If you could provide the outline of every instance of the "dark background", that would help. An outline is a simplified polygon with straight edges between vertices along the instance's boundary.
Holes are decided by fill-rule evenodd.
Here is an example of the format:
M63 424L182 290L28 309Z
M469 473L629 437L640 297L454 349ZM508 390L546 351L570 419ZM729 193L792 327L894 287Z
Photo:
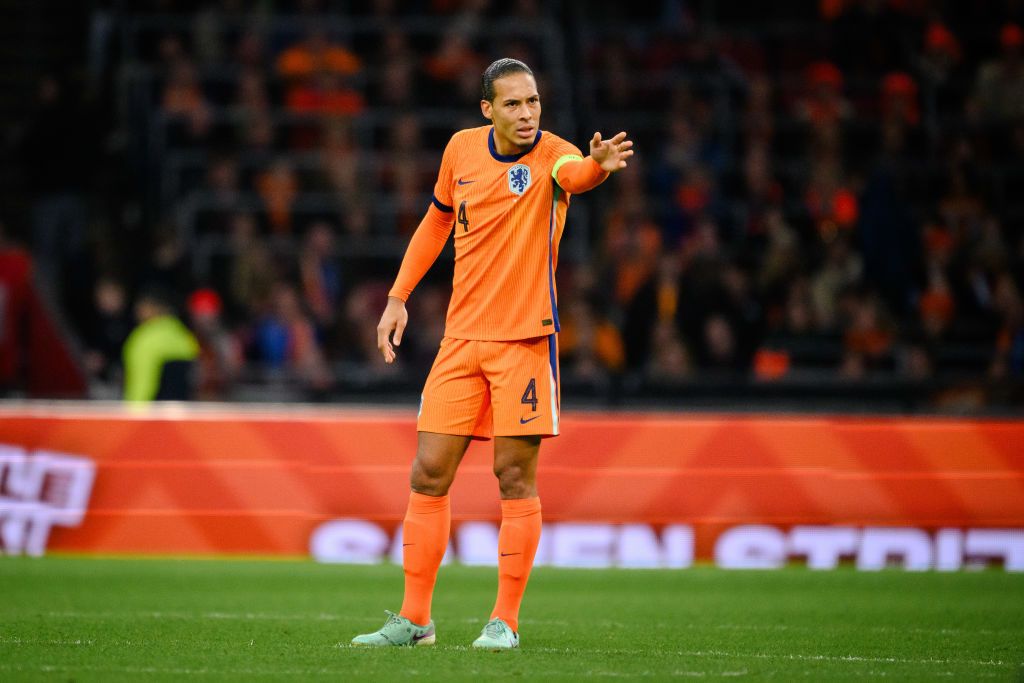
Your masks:
M330 2L16 2L0 0L0 223L7 249L31 252L39 298L85 381L83 395L116 399L120 389L119 347L132 325L131 300L149 284L169 286L203 343L201 399L230 400L415 401L440 337L452 273L449 250L410 299L411 325L398 367L385 367L377 357L374 328L407 241L428 204L441 151L453 130L479 124L479 72L498 56L518 56L535 68L544 104L542 126L584 147L592 132L627 130L636 142L636 163L594 192L572 200L558 274L564 399L569 406L1013 414L1024 397L1024 282L1024 2L833 1L776 3L658 2ZM3 319L6 396L35 396L31 353L16 306L7 305Z

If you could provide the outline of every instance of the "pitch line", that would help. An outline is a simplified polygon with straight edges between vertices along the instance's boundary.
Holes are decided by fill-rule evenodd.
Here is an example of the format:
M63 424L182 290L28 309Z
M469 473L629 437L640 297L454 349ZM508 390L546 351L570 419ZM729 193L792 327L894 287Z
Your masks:
M176 611L101 612L75 611L49 611L46 616L57 618L134 618L142 617L155 618L225 620L261 620L371 622L377 621L375 617L324 613L310 614L288 614L214 611L195 613ZM777 624L675 624L659 623L654 625L664 628L684 628L688 630L796 631L814 631L814 627ZM898 626L873 626L868 629L877 632L889 632L952 635L962 634L975 635L995 635L1024 633L1024 629L979 629L941 628L906 628ZM521 622L530 626L572 626L579 622L564 620L533 619L527 618ZM596 620L592 622L602 627L623 628L633 628L631 624L613 620ZM486 623L483 617L467 617L443 621L465 624Z
M72 673L81 671L134 674L160 674L167 675L198 676L217 675L229 673L250 676L298 676L321 675L337 676L342 671L327 668L317 669L239 669L183 668L98 666L94 665L48 665L28 666L0 664L0 670L15 671L27 671L47 673Z
M111 612L51 611L46 615L55 618L72 618L76 619L99 618L103 619L114 618L194 619L217 620L318 621L372 621L367 617L362 617L330 614L324 613L304 615L294 614L282 614L215 611L200 613L169 611Z
M749 652L734 652L715 650L697 650L695 651L675 651L674 655L692 657L744 658L803 661L828 661L862 663L929 664L949 665L953 664L979 666L1012 667L1024 666L1024 662L1011 662L999 660L934 659L930 658L916 659L892 657L877 657L858 655L827 655L796 653L780 654ZM531 651L559 654L570 654L574 653L608 655L622 655L635 654L635 650L575 648L530 648Z
M0 671L52 673L98 672L143 675L205 676L229 673L238 675L271 677L284 676L336 676L345 671L331 668L307 669L226 669L167 667L132 667L85 665L81 666L65 665L20 665L0 664ZM571 672L572 678L652 678L663 679L667 677L678 678L734 678L748 676L748 670L715 672L711 671L691 671L677 670L672 672L632 671L607 671ZM549 670L542 672L530 673L533 678L565 678L570 672ZM473 670L467 673L475 675L490 673ZM821 672L805 671L804 676L810 676ZM406 673L415 676L420 672L413 670ZM877 676L887 676L886 672L878 672Z
M853 655L823 655L796 653L784 654L758 653L742 653L713 650L677 651L678 656L748 658L775 660L814 661L828 661L862 663L931 664L963 664L975 666L1024 666L1024 662L1007 662L1000 660L918 659ZM215 611L198 614L182 612L150 611L131 613L109 612L83 612L66 611L47 613L52 617L79 618L112 618L139 617L185 619L235 620L368 622L368 617L345 616L323 613L311 615L221 612ZM784 625L752 625L718 624L705 627L698 625L686 625L687 630L715 629L720 630L785 630L790 628ZM86 640L66 640L32 641L15 638L2 638L0 643L11 644L37 644L41 642L54 645L92 645L96 641ZM556 653L631 654L631 651L619 650L539 648L530 648L530 651ZM568 622L557 620L523 621L528 624L566 626ZM944 629L910 629L915 632L930 633L954 633L967 631ZM982 633L1017 632L1011 629L997 631L980 629L971 633ZM626 624L610 621L606 624L626 628ZM898 627L874 627L874 630L894 630ZM478 619L461 619L460 623L475 623Z
M51 645L74 646L90 646L95 645L95 640L89 639L39 639L15 637L8 637L0 636L0 644L17 645Z
M343 669L322 668L318 669L218 669L204 668L107 666L87 665L78 666L70 665L13 665L0 663L0 671L51 673L98 672L141 675L205 676L229 673L235 675L268 677L291 676L329 676L334 677L347 672ZM642 677L663 678L667 675L673 677L734 677L746 675L747 671L735 672L716 672L678 671L667 674L663 672L635 672L594 671L590 672L572 672L572 677L593 678L633 678ZM549 671L530 673L531 677L546 678L550 677L565 678L569 672ZM410 670L407 674L415 676L420 672ZM474 671L473 674L494 673Z
M226 673L257 677L302 676L327 676L336 677L340 674L345 673L344 669L321 668L317 669L237 669L134 667L83 665L21 665L0 663L0 671L52 673L101 672L109 673L190 676L201 676L218 675ZM747 670L715 672L687 671L678 670L671 672L617 672L613 671L571 672L573 678L626 678L649 677L662 679L666 677L689 678L734 678L748 676ZM535 672L530 675L536 678L565 677L569 672L549 671ZM862 677L888 677L892 672L871 671L848 673ZM992 678L997 674L988 672L976 672L971 675L980 678ZM821 675L820 671L811 670L802 672L807 677ZM939 676L955 676L954 672L938 672ZM471 674L482 673L474 670Z

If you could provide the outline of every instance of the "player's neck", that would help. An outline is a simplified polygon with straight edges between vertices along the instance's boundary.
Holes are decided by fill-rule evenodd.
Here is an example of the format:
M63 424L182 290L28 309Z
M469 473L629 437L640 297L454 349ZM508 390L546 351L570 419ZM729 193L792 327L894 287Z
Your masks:
M539 140L541 134L538 129L536 136L531 140L529 144L520 145L513 141L498 134L497 127L492 126L490 130L488 144L492 153L500 157L507 157L509 158L521 156L532 150Z
M532 147L533 142L527 145L518 145L498 135L494 136L495 149L497 153L503 156L512 156L521 154Z

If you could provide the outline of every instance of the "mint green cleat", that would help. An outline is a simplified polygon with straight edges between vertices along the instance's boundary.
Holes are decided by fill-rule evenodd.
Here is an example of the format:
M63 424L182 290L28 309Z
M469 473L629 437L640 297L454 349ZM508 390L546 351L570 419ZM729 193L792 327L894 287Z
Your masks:
M499 651L515 649L519 647L519 635L515 632L500 618L494 618L486 624L481 634L472 644L473 648L485 649L493 651Z
M433 619L425 626L416 625L408 619L385 609L388 616L386 623L376 632L356 636L350 643L354 646L386 647L391 646L420 646L433 645L436 639L435 628Z

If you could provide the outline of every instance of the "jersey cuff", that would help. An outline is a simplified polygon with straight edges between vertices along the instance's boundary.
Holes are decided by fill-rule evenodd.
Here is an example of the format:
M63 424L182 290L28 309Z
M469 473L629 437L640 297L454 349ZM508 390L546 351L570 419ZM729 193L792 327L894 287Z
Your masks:
M411 293L410 291L402 289L396 283L388 293L388 297L393 297L407 303L409 297Z
M552 171L552 177L561 188L560 182L559 184L557 174L561 167L566 163L573 161L582 161L583 157L576 154L567 154L569 155L564 155L557 160L554 165Z
M446 205L439 201L435 195L432 195L432 201L433 205L443 212L449 213L453 213L454 211L453 207Z

